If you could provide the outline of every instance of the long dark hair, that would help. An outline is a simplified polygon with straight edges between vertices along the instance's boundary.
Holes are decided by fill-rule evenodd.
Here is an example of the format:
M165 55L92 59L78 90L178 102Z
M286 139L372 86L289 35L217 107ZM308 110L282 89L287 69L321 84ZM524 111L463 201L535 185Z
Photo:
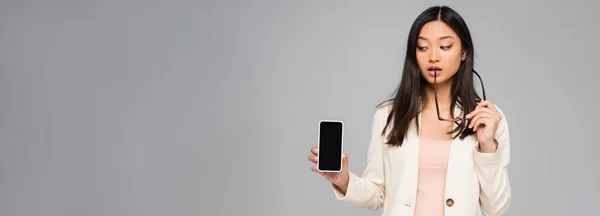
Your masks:
M458 70L452 79L451 90L451 104L450 113L453 115L457 103L463 110L461 118L475 109L477 100L481 99L475 90L473 82L474 49L473 44L469 30L465 22L459 14L452 9L446 6L435 6L427 9L417 17L412 26L409 33L403 71L400 83L395 92L395 96L378 105L378 107L388 104L392 105L385 127L381 133L384 135L388 128L391 127L386 143L394 146L401 146L413 119L417 118L420 111L422 103L428 100L424 90L427 82L420 72L416 57L417 42L419 34L423 26L429 22L439 20L447 24L460 38L463 52L466 53L466 59L462 61ZM456 123L457 127L447 134L454 134L453 139L460 135L460 139L464 139L467 136L474 133L467 125L467 121L461 121ZM415 121L418 130L419 119Z

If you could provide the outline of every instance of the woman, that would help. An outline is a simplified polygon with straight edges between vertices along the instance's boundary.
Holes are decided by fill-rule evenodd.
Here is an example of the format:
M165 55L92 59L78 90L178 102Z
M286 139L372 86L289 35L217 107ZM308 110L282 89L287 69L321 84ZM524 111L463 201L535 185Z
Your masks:
M511 189L507 172L510 155L510 145L508 125L503 113L498 107L485 99L485 90L481 99L474 86L474 74L479 76L473 68L474 60L474 51L470 33L462 17L448 6L430 7L417 17L409 33L403 75L395 96L379 105L374 114L366 167L361 177L348 170L348 155L344 152L342 173L320 173L314 165L311 169L332 182L334 194L337 198L361 207L373 210L383 208L383 215L462 216L480 216L482 211L491 216L507 214L511 199ZM308 159L316 164L318 149L314 145Z

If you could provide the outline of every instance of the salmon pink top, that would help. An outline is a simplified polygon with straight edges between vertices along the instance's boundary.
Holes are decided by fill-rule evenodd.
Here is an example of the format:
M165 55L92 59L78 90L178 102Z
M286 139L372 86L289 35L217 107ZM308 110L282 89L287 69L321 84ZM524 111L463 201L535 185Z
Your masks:
M450 140L436 140L424 138L421 138L419 149L419 157L418 180L417 193L415 207L415 216L444 216L444 197L446 172L448 157L449 159Z

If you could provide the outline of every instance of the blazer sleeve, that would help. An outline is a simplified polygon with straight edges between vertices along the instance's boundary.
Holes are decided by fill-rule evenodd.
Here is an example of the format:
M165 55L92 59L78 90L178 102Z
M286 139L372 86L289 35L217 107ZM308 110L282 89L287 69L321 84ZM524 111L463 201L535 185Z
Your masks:
M383 152L383 146L381 133L385 125L387 118L388 110L384 108L379 108L374 112L371 130L371 137L367 155L367 162L366 167L361 176L349 171L349 179L348 188L345 195L341 193L339 189L334 185L332 185L337 199L349 202L357 206L371 210L376 210L383 206L383 203L385 195L385 178Z
M495 138L498 143L498 147L495 153L484 153L480 152L476 149L474 152L474 158L476 170L480 185L480 202L482 209L487 216L501 216L506 215L511 201L511 188L507 169L510 159L510 141L508 125L506 118L498 106L494 105L501 114L502 118L498 126L495 136ZM476 148L477 148L479 143L477 143Z

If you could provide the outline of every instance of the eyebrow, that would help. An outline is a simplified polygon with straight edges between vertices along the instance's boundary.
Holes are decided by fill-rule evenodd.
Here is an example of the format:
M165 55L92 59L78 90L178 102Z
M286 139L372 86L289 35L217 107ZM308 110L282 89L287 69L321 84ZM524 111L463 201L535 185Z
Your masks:
M437 39L440 40L450 38L455 39L453 37L449 36L443 36ZM420 39L427 40L428 40L428 39L422 36L417 37Z

